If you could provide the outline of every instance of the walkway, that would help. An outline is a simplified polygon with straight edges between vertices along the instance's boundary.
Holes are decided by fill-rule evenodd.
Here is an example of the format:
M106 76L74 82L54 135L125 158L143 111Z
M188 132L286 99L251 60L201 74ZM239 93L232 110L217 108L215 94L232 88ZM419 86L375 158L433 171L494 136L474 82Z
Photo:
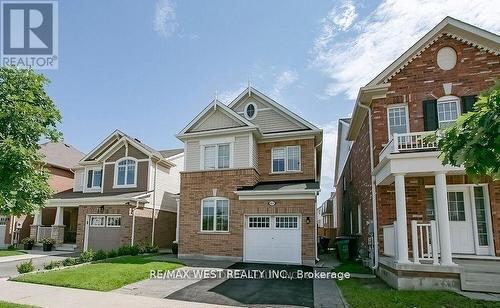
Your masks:
M36 269L43 269L43 265L51 261L60 261L70 256L74 257L78 256L78 253L74 253L63 251L58 251L44 252L41 250L32 250L26 254L4 257L0 257L0 278L4 278L16 276L18 275L16 265L24 261L27 261L31 259Z
M5 279L0 279L0 300L22 304L53 308L74 307L94 307L94 308L107 307L133 308L140 307L176 307L180 308L187 307L229 307L231 306L212 305L204 303L198 303L156 298L109 292L103 292L75 289L41 285L8 281Z

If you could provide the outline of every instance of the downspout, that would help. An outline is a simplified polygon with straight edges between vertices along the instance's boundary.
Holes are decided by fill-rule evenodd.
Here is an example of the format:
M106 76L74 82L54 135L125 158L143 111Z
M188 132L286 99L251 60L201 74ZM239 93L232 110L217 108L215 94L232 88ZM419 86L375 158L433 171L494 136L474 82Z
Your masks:
M139 201L136 201L136 205L135 206L132 210L132 228L131 241L131 245L134 245L135 229L135 212L136 210L139 206Z
M151 246L154 246L155 229L156 215L156 190L157 172L157 168L158 162L155 162L154 180L153 193L153 214L152 229L151 242Z
M374 260L374 264L372 268L375 271L378 267L378 261L379 257L378 252L378 236L376 200L376 179L374 173L373 175L374 167L373 142L372 127L372 119L371 108L367 107L368 106L363 105L358 101L356 104L361 108L365 109L368 113L369 125L369 133L370 155L371 178L372 194L372 205L373 225L374 257L373 255Z
M317 263L319 261L318 252L318 238L316 221L317 219L317 211L318 209L316 204L315 203L314 222L314 232L315 252L315 259ZM321 142L316 145L315 146L315 150L320 146L322 145L323 141L323 139ZM317 163L316 154L315 152L315 164L317 168ZM317 200L318 200L319 192L317 192L316 199ZM321 180L321 173L319 177Z

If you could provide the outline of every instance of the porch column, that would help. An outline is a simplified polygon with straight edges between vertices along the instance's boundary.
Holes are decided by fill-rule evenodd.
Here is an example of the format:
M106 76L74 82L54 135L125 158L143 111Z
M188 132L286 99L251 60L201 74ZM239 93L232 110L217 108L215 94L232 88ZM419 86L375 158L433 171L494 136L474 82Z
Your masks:
M56 242L56 245L62 245L64 241L64 228L63 219L64 215L63 214L64 208L62 207L57 207L54 224L52 225L51 236Z
M407 223L406 206L405 185L405 181L404 174L395 174L395 184L396 206L396 214L397 222L396 226L397 238L397 263L409 263L408 254L408 246Z
M451 248L450 231L448 209L447 191L446 180L446 176L444 172L435 173L436 208L437 212L438 233L439 232L440 247L441 265L454 265L451 254Z
M30 238L36 239L34 240L37 241L38 229L39 226L41 226L42 218L42 211L41 209L37 211L36 211L33 216L33 222L31 226L30 227Z

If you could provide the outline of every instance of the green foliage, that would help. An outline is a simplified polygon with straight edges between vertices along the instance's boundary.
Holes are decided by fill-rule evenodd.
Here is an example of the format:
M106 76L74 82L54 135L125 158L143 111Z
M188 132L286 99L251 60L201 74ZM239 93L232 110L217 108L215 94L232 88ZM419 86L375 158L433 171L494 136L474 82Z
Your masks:
M33 238L27 237L23 239L22 238L21 242L24 246L24 244L29 244L33 245L35 241Z
M117 251L118 256L123 256L132 254L131 253L131 246L129 245L122 245L124 246L120 246Z
M130 246L130 255L135 256L137 256L141 251L140 247L137 245L134 245Z
M107 258L114 258L118 256L117 251L113 249L114 250L110 250L107 254Z
M473 179L477 181L481 176L489 176L496 180L500 179L500 82L496 82L494 86L489 90L481 95L478 100L474 105L473 111L467 113L461 116L454 125L440 133L443 135L438 139L438 144L441 151L441 157L444 164L449 164L455 166L464 166L467 174Z
M46 237L42 239L42 243L46 245L54 245L55 243L55 239Z
M103 250L102 249L98 250L95 254L94 253L93 260L96 261L102 260L107 258L107 253Z
M138 245L140 250L139 254L150 253L156 253L159 251L159 247L158 246L154 246L149 243L146 243L142 242L144 243L139 243L139 245Z
M49 174L43 166L43 158L39 152L39 142L44 139L57 141L62 137L56 126L61 120L60 113L51 99L46 93L44 88L48 83L48 79L30 69L20 69L12 67L0 67L0 212L7 215L12 214L16 215L30 213L40 208L51 195L52 191L48 183Z
M49 270L60 267L63 264L59 261L52 261L48 263L43 265L43 267L45 270Z
M81 253L80 255L80 259L82 263L90 262L92 261L94 257L94 253L92 249L88 249L88 250Z
M7 250L11 251L15 251L16 250L16 246L13 245L9 245L7 248Z
M76 258L70 257L67 258L62 261L63 266L72 266L77 264L78 263Z
M16 265L17 271L21 274L31 272L35 270L32 260L30 259L29 261L21 262L20 264Z

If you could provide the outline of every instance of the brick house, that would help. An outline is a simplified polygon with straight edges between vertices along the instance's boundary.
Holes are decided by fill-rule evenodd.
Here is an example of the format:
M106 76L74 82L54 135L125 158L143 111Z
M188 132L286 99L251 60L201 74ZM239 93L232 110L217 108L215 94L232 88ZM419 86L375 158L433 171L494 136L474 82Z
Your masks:
M40 144L39 153L43 155L44 168L46 168L50 175L48 182L52 190L56 193L72 188L74 184L74 173L72 169L84 155L83 153L69 144L62 142L47 142ZM33 217L29 215L22 215L18 217L12 216L0 216L0 238L5 240L0 242L0 247L9 245L16 242L21 239L29 236L30 230L30 226L33 221Z
M162 247L169 247L175 239L177 202L180 185L180 171L182 171L184 158L183 149L157 151L135 138L116 130L87 154L73 167L75 180L72 188L55 194L47 203L43 210L34 215L30 236L38 241L45 237L55 238L57 249L77 250L98 249L110 250L124 244L153 244Z
M303 264L314 264L316 259L316 198L319 188L322 145L322 131L252 87L248 87L227 106L215 99L176 136L185 143L185 171L181 173L181 184L179 221L179 257L184 258L212 258L238 261Z
M467 290L499 292L500 288L500 194L500 183L486 178L475 184L465 174L464 168L442 165L436 144L425 137L455 121L459 115L470 110L480 92L491 87L500 74L500 36L451 18L447 17L368 84L360 89L351 120L347 123L348 133L337 138L343 147L352 142L344 167L340 169L336 187L339 212L339 229L342 234L356 236L361 250L369 252L364 257L370 260L378 275L392 286L398 288L449 288Z

